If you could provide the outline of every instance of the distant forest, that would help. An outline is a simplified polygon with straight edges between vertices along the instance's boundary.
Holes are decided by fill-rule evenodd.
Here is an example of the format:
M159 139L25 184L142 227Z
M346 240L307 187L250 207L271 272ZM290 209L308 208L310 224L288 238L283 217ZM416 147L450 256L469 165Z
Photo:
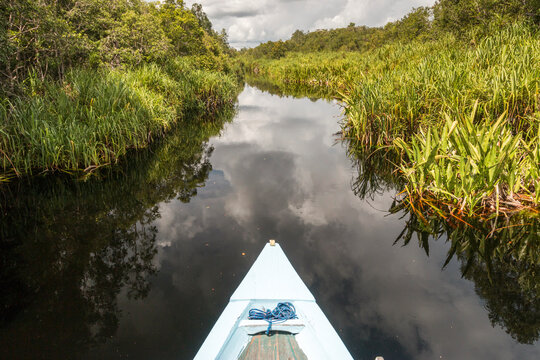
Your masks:
M540 24L540 0L440 0L432 7L421 7L415 8L400 20L388 23L382 27L376 27L358 26L351 22L347 27L327 30L325 29L308 32L297 30L292 34L291 38L285 41L269 41L251 49L243 49L242 53L255 57L263 57L278 58L282 57L288 52L348 51L363 51L375 48L387 43L398 41L405 42L416 39L432 40L438 38L443 33L450 32L460 37L470 34L470 29L475 29L480 37L487 29L494 26L503 26L519 17L536 25Z

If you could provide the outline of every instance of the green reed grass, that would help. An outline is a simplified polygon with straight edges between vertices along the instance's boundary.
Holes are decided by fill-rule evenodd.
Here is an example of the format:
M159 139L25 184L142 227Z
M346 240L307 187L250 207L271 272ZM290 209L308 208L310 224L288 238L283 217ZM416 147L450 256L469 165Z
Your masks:
M333 88L343 101L347 119L346 128L349 134L372 144L389 144L395 136L416 131L420 125L434 125L439 123L443 112L455 115L469 113L475 102L479 101L478 116L496 117L506 110L516 130L528 130L538 116L540 77L540 36L525 25L515 24L481 40L476 44L465 44L449 35L432 42L393 43L365 53L340 53L290 54L281 60L257 59L245 59L246 66L249 71L281 82L296 82Z
M0 160L2 179L6 179L13 175L29 174L51 170L89 170L115 162L131 149L143 148L163 134L189 113L204 111L214 112L224 105L231 105L235 100L238 86L233 76L197 69L183 60L175 60L173 64L164 69L156 65L147 65L131 70L73 70L60 82L43 81L34 76L30 77L26 87L27 96L10 102L6 100L0 103Z
M425 134L422 130L408 142L400 138L395 139L395 146L406 154L407 161L403 161L400 168L408 183L407 188L408 196L421 197L426 193L435 194L436 198L447 200L470 212L479 208L493 207L497 212L503 207L507 208L523 205L514 198L514 194L535 190L535 184L530 175L530 166L538 168L538 164L530 164L525 147L521 146L523 141L520 133L513 134L505 113L493 122L485 121L479 124L473 123L476 113L476 107L471 114L453 121L448 115L443 129L429 128ZM468 216L474 215L468 212Z
M358 146L377 148L385 145L404 151L401 167L409 181L408 188L410 193L420 194L426 191L471 209L486 203L499 183L499 199L501 191L507 191L509 196L516 192L529 196L537 204L540 197L536 193L538 181L538 136L540 121L540 37L537 30L525 24L516 23L501 29L493 29L487 37L467 43L448 34L434 41L388 44L365 53L342 53L290 54L279 60L244 58L245 69L257 75L285 83L294 82L331 88L343 104L345 118L343 129L345 137L353 138ZM453 146L461 152L462 161L456 158L434 161L425 169L420 169L417 161L426 161L434 149L427 137L442 136L439 129L448 124L448 118L460 125L451 135L455 141L461 136L462 148L456 143L444 149L437 148L436 153L441 157ZM474 136L490 139L489 146L496 147L503 137L512 138L513 149L498 149L496 154L484 149L478 154L468 154L468 145L482 146ZM504 171L491 162L500 160L500 151L507 152ZM476 172L473 181L463 176L469 170ZM431 171L442 174L448 171L448 176L435 177ZM457 176L456 184L450 181L451 176Z

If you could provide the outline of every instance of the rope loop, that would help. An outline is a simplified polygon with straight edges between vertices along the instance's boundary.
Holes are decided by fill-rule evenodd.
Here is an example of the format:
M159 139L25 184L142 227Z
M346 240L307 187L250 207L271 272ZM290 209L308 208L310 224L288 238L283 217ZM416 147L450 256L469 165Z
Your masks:
M249 314L248 319L253 320L266 320L269 324L266 333L268 336L271 330L272 324L284 322L290 319L297 319L296 311L294 305L289 302L284 302L282 303L278 303L274 310L263 310L254 308L249 310Z

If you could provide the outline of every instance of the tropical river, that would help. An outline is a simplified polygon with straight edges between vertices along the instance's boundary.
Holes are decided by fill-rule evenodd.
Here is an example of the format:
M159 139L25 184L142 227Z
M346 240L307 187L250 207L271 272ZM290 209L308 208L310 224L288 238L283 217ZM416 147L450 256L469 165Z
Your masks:
M396 195L396 187L368 174L369 168L347 156L347 145L337 140L341 108L334 101L282 97L247 86L240 95L237 113L223 124L218 121L202 130L186 128L145 152L136 154L101 181L98 176L76 183L61 175L8 185L0 195L2 206L0 272L1 300L0 359L192 359L242 278L269 238L277 240L356 360L375 358L378 354L388 360L415 359L540 360L540 307L535 276L530 287L516 287L512 272L503 265L491 269L491 281L480 261L465 266L467 259L455 257L443 268L450 246L445 237L430 239L428 249L415 233L406 247L403 240L393 243L407 226L408 216L388 213ZM359 178L371 178L367 191Z

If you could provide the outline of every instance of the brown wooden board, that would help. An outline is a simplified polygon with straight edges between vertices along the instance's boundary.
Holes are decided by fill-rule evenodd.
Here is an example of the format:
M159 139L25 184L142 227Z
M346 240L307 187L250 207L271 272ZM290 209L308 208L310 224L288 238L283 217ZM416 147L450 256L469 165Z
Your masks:
M271 333L270 336L263 334L252 336L251 340L239 357L238 360L307 360L307 358L303 351L300 349L294 335L286 333Z

